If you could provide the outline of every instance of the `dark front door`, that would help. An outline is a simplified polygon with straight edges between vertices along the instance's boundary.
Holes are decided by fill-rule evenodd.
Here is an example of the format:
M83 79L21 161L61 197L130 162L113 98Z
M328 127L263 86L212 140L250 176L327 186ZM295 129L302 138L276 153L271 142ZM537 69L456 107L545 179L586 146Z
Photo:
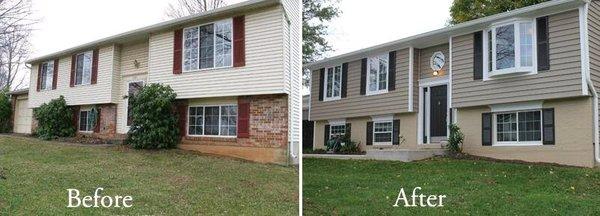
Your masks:
M447 88L446 84L441 86L430 87L430 135L431 137L442 136L446 136L447 134Z

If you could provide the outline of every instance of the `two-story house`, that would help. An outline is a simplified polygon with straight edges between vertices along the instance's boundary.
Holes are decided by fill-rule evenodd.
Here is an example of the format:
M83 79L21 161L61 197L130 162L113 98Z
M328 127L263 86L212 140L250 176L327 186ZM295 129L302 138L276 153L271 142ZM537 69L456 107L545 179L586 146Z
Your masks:
M598 104L597 91L600 87L600 1L578 0L555 0L459 24L330 58L306 65L312 70L310 120L314 121L314 148L324 148L324 143L334 136L348 135L370 154L394 158L411 152L440 151L449 134L448 123L456 123L465 135L463 149L467 154L500 159L555 163L591 167L598 164Z
M31 82L28 100L29 108L35 108L62 95L75 111L74 123L79 133L106 139L121 139L125 137L131 123L131 114L126 96L135 94L147 83L159 83L170 86L177 94L177 107L182 140L180 148L208 153L227 155L261 162L287 163L291 160L297 161L300 138L301 100L300 90L301 62L301 5L299 0L250 0L236 4L197 14L156 24L95 41L32 59L27 62L32 65Z

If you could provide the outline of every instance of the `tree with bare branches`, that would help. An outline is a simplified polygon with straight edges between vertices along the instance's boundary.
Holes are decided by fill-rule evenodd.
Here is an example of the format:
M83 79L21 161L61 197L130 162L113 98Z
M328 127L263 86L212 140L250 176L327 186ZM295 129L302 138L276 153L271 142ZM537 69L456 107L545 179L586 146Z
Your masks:
M38 21L31 18L32 13L31 8L31 0L0 0L0 89L14 89L24 87L24 78L28 77L22 73L28 73L28 69L25 62L29 55L31 48L29 40L32 29L32 25ZM18 79L20 74L22 78Z
M207 11L221 7L226 5L225 0L177 0L176 4L170 4L166 11L166 15L171 18L178 18Z

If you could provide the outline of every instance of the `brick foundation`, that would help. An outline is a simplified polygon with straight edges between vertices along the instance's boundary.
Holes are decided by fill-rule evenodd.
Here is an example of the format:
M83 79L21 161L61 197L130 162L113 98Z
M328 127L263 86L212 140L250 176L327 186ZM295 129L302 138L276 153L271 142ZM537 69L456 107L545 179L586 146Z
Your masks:
M99 127L97 132L89 133L78 132L77 135L80 136L90 136L96 138L104 139L109 140L118 139L122 139L122 136L117 135L116 131L117 123L117 105L113 104L102 104L98 105L95 105L98 109L100 113L99 122L98 120ZM87 106L77 106L74 110L80 110L81 108ZM75 127L78 128L78 120Z
M180 148L197 151L236 157L259 162L283 164L287 162L286 152L288 143L288 100L287 95L261 95L257 96L242 96L250 101L250 133L249 138L229 138L207 137L193 137L187 136L183 137Z

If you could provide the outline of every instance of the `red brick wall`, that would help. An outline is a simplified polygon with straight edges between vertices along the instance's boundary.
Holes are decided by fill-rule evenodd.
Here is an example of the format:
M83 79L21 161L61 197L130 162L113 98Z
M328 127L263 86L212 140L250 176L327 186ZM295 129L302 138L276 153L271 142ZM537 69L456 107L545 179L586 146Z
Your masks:
M187 144L214 145L249 147L278 148L284 149L287 147L288 135L288 100L287 95L260 95L256 96L243 96L250 100L250 138L227 138L205 137L191 137L187 136L183 138L182 143Z
M100 123L99 133L92 133L93 137L104 139L112 139L119 138L122 136L117 136L116 131L117 109L117 105L113 104L101 104L96 106L100 112L99 125ZM89 135L89 133L77 133L83 135ZM78 129L78 125L74 126Z

